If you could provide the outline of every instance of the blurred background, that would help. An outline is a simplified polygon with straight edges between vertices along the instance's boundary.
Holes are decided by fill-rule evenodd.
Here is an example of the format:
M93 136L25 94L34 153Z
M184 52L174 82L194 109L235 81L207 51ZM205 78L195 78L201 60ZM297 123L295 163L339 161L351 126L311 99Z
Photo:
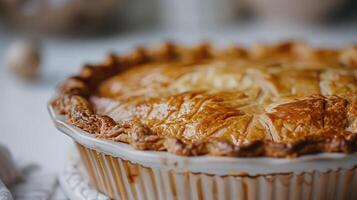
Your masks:
M126 52L138 45L150 45L169 40L188 44L192 44L202 41L210 41L218 45L229 45L235 43L246 45L258 42L272 42L280 40L293 39L305 40L317 46L342 46L357 44L357 1L353 0L0 0L0 143L6 146L17 161L35 163L47 170L55 172L61 169L68 154L71 154L71 141L54 128L47 112L46 104L54 94L56 85L70 75L76 73L84 63L100 62L108 52Z

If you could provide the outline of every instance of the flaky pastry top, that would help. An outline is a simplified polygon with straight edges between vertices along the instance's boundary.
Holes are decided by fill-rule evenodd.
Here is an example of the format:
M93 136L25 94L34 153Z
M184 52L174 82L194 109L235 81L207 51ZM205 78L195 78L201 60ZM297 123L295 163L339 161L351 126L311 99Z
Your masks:
M78 76L69 78L59 88L59 96L52 103L58 112L66 115L70 123L100 138L129 143L138 149L147 150L167 151L181 155L191 156L204 154L241 157L252 156L291 157L320 152L338 152L351 153L357 149L357 47L351 47L337 50L312 48L303 43L293 42L284 42L272 45L262 44L247 48L235 47L218 50L205 43L191 48L167 43L156 49L139 48L126 56L110 55L104 63L97 65L85 65Z

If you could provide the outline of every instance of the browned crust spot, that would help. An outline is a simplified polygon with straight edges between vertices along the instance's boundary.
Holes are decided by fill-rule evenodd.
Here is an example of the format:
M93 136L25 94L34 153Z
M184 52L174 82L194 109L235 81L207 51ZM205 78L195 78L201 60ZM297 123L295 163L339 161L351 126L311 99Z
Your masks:
M66 116L69 122L75 126L100 138L109 139L118 142L130 143L135 148L141 150L150 150L165 151L179 155L190 156L209 155L239 157L253 157L257 156L278 157L297 157L301 155L311 154L325 152L333 152L352 153L357 150L357 133L346 134L340 133L336 133L336 137L313 136L309 136L301 140L286 144L281 144L270 141L253 141L247 144L238 146L225 141L213 138L193 143L187 144L177 138L165 136L160 136L144 125L139 122L135 121L128 123L119 123L107 116L101 116L95 113L88 99L97 86L101 81L130 67L141 64L152 62L182 60L199 61L221 56L228 56L243 57L250 56L254 57L265 56L277 51L285 51L297 57L324 56L332 51L330 50L314 49L300 43L288 41L277 44L269 47L261 46L250 51L240 47L233 47L218 51L213 49L210 45L206 43L189 48L176 45L172 43L167 43L163 45L158 49L148 50L144 48L138 48L128 55L124 56L109 55L104 63L96 65L85 65L78 76L69 78L61 84L58 90L59 96L52 101L52 105L57 112ZM349 67L357 68L357 46L349 48L333 51L338 54L338 62Z

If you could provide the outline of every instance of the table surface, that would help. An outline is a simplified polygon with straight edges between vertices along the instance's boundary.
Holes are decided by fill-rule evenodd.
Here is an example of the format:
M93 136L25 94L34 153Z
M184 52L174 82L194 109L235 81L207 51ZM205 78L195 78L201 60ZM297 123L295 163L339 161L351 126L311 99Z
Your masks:
M81 65L87 62L100 62L108 52L125 52L136 46L146 44L154 44L168 39L185 43L194 43L211 40L220 45L228 45L234 43L250 44L259 41L274 41L293 38L306 40L314 45L331 46L341 46L357 42L357 24L331 27L310 28L287 27L279 28L262 25L237 25L228 27L197 31L183 31L157 30L142 32L123 32L106 37L92 38L79 38L43 39L43 48L42 78L38 82L32 83L22 82L8 72L4 63L4 56L7 46L20 36L0 29L0 101L0 142L9 148L16 160L20 160L24 163L28 162L37 163L45 169L49 171L57 172L61 169L66 158L70 153L72 144L70 139L55 129L47 112L46 104L54 93L55 86L66 77L78 71Z

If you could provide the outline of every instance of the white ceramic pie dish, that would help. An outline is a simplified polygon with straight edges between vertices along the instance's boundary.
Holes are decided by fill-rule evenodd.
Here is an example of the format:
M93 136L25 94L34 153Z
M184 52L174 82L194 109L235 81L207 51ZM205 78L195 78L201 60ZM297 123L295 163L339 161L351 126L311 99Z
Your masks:
M295 159L281 158L239 158L206 156L192 157L179 156L165 152L147 151L140 151L127 144L96 138L82 130L68 123L64 116L57 114L49 103L48 109L56 127L62 132L69 136L76 142L80 156L86 168L88 174L97 189L112 198L117 199L250 199L357 199L357 153L348 155L340 153L325 153L303 156Z

